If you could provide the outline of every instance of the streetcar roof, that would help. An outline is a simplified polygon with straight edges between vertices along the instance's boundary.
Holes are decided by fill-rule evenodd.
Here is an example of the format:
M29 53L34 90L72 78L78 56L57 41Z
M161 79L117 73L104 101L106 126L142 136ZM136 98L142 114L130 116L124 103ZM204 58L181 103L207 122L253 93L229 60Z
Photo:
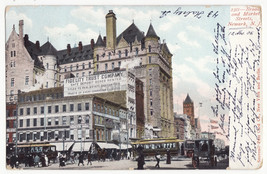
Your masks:
M133 144L148 144L163 143L172 143L179 142L183 142L184 140L177 139L173 138L163 139L164 138L159 138L157 139L148 139L136 141L131 143L131 144L135 145Z
M27 145L23 144L25 145L17 145L17 147L47 147L54 146L56 145L46 144L25 144Z

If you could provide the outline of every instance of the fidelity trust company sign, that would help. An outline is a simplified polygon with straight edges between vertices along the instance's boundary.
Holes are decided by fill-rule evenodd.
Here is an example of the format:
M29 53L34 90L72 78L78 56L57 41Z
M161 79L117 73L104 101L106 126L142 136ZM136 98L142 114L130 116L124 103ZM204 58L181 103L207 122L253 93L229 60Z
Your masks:
M111 72L100 74L96 74L88 76L71 78L67 79L64 80L64 96L70 96L83 95L90 94L103 93L110 92L127 90L127 71L120 71L116 72Z

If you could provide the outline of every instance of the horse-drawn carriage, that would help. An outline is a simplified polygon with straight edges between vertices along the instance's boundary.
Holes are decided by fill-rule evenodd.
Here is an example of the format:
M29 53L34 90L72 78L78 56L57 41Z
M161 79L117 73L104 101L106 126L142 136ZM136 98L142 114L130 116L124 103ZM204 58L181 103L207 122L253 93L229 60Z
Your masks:
M211 167L216 166L217 166L217 158L215 154L215 147L212 139L198 139L200 140L195 140L194 147L194 153L192 159L192 164L194 168L199 167L200 163L200 159L202 161L207 161Z

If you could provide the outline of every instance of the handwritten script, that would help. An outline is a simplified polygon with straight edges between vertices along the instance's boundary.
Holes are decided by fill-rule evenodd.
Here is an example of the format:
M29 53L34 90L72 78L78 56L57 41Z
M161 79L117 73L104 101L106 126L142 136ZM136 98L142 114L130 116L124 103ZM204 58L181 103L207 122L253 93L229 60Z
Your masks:
M161 16L160 14L159 18L163 18L167 16L168 15L173 15L185 17L192 17L198 19L202 18L203 17L212 18L216 18L219 14L219 12L217 11L209 11L208 13L204 11L194 10L183 10L182 7L178 7L177 9L173 11L169 10L165 10L161 11Z
M219 127L226 135L230 143L229 152L230 168L255 168L259 167L262 159L261 152L261 131L262 127L261 122L261 112L262 108L261 103L261 32L260 9L257 7L231 7L230 21L227 26L222 26L219 22L214 29L214 41L212 46L215 57L216 66L213 74L216 81L215 85L216 101L217 101L216 105L211 108L215 116L220 119ZM229 120L225 120L225 114L219 114L218 110L228 111ZM228 130L226 130L225 122L228 124Z

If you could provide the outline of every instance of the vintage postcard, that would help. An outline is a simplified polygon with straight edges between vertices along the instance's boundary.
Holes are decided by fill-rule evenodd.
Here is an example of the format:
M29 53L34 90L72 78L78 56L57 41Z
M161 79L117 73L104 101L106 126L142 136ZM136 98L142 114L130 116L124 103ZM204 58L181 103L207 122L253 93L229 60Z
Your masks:
M261 6L158 6L106 6L102 5L94 6L47 6L7 6L5 13L5 39L6 145L6 169L39 170L60 170L65 169L106 170L203 169L257 169L261 167L263 158L262 131L262 33Z

